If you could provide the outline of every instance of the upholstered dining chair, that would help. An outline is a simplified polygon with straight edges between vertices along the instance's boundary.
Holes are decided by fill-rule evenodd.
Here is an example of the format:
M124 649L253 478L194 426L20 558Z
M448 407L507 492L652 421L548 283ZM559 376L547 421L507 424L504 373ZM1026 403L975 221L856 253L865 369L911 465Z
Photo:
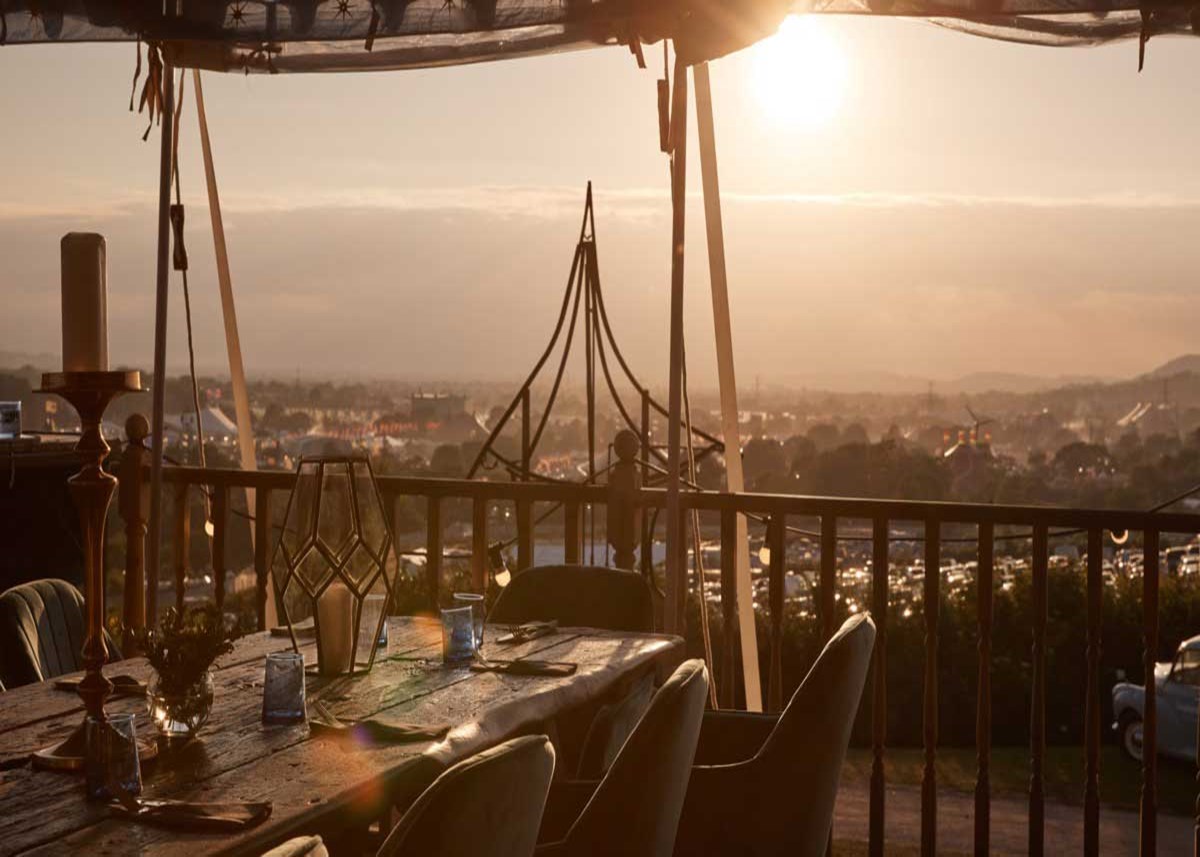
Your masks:
M553 786L542 835L543 841L537 848L538 857L610 857L670 857L673 847L708 691L708 676L702 661L690 660L681 665L655 694L651 704L600 782L569 781Z
M81 650L86 636L86 623L82 595L71 583L57 579L43 579L15 586L0 595L0 682L10 689L31 683L43 681L84 669ZM120 659L120 652L106 631L106 639L112 660Z
M508 741L478 754L446 770L415 800L383 843L377 857L527 857L533 853L554 768L555 754L546 736L526 736Z
M579 626L634 633L644 633L653 631L653 607L649 585L640 574L612 568L576 565L534 566L517 573L502 591L488 617L488 622L500 624L518 624L526 622L556 620L560 626Z
M828 642L781 715L740 712L705 712L674 851L676 857L711 855L821 857L825 854L842 765L871 660L876 628L867 613L849 618Z
M574 565L534 566L517 573L501 593L488 617L490 623L514 625L534 621L556 621L563 627L586 627L633 633L653 632L653 605L650 587L640 574L614 568ZM559 734L565 745L558 765L571 764L578 779L599 779L629 735L633 725L644 714L654 690L654 676L648 673L630 686L620 698L607 700L590 718L573 723L559 723L565 730Z

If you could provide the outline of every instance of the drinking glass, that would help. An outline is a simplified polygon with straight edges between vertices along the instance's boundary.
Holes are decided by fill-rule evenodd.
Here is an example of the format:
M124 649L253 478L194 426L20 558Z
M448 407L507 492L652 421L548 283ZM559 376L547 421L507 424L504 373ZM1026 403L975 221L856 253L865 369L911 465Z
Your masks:
M88 717L85 728L85 780L88 799L107 801L114 799L121 790L129 795L138 795L142 788L140 765L133 714L112 714L103 719Z
M306 719L306 710L304 657L302 653L290 652L270 653L266 659L263 696L262 722L267 725L281 725L302 722Z
M452 595L456 606L470 606L473 612L473 622L476 648L481 649L483 644L485 621L485 607L483 594L460 592Z
M361 609L357 655L357 659L361 662L366 662L370 656L372 645L372 639L378 627L379 633L378 644L379 650L386 652L388 644L388 626L385 617L388 597L384 594L368 594L363 601ZM385 618L382 625L380 628L380 618Z
M472 608L468 606L441 610L443 661L447 664L460 664L473 660L476 653L475 635Z

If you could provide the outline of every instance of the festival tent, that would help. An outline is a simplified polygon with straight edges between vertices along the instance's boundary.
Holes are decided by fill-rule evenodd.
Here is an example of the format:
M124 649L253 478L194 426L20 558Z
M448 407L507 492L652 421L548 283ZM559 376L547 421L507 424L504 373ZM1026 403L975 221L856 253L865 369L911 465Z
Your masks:
M770 35L787 14L810 13L921 17L968 33L1023 42L1065 45L1094 44L1122 38L1194 33L1200 25L1200 9L1193 4L1158 0L787 0L5 0L0 3L0 44L139 41L167 45L172 65L222 71L304 72L377 70L457 64L616 44L627 45L637 55L643 44L670 38L687 65L716 58Z
M941 26L990 38L1044 45L1090 45L1137 37L1140 65L1151 36L1200 34L1200 6L1163 0L671 0L0 0L0 45L100 42L145 42L148 61L141 101L153 116L175 102L173 68L192 68L198 113L244 467L255 467L245 386L199 71L278 73L376 71L474 63L612 45L625 46L644 67L643 46L669 40L675 51L674 81L659 82L660 146L671 156L672 235L668 447L668 473L679 474L682 418L684 214L686 140L688 68L694 76L724 438L737 440L737 404L708 69L706 63L771 35L788 14L805 13L926 18ZM163 405L175 122L162 123L160 179L149 566L155 576L159 568ZM762 709L745 520L738 521L737 598L747 709ZM680 631L686 587L679 546L683 538L678 478L667 485L666 631ZM740 455L726 455L728 491L743 491Z

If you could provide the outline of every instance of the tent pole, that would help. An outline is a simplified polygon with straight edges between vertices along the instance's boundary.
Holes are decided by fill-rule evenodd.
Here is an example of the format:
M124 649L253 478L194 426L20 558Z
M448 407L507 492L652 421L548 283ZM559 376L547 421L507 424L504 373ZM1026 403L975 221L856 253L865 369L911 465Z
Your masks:
M159 201L153 386L152 391L152 440L148 558L146 580L147 625L154 627L158 620L158 589L161 551L163 436L163 418L166 377L166 357L170 261L170 200L173 158L173 123L170 111L174 103L173 66L164 58L162 76L162 100L164 116L160 118L161 132Z
M722 433L725 445L726 487L730 493L742 493L745 489L740 447L737 392L734 364L730 314L709 68L707 63L698 63L693 68L700 162L702 180L721 408ZM762 696L749 557L747 522L743 514L736 516L736 592L746 706L747 711L762 712Z
M687 66L676 57L671 115L671 172L672 230L669 373L667 492L666 500L667 530L664 622L667 633L681 634L685 631L686 569L680 550L683 538L680 493L680 457L683 343L684 257L686 189L687 120Z
M200 69L193 69L192 74L204 165L208 200L231 381L237 424L241 468L246 471L256 471L257 467L252 421L235 307L225 233L202 89ZM273 590L268 573L265 607L265 621L268 627L278 625ZM247 510L251 514L256 514L255 489L249 486L245 489ZM251 526L251 544L254 548L255 528Z

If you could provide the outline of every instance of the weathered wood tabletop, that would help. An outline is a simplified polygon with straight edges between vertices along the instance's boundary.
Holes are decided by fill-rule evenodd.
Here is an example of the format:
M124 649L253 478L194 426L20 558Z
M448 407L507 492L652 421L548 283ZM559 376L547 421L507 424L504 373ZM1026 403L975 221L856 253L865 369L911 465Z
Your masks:
M264 727L260 719L265 654L290 648L290 641L263 633L245 637L216 665L216 697L211 720L188 748L145 766L143 795L209 801L271 801L274 809L268 821L244 833L193 833L135 823L111 815L105 806L85 801L81 776L35 771L21 761L34 751L62 739L82 720L80 698L46 683L0 692L0 855L31 854L151 854L224 855L257 854L293 834L320 827L333 816L355 811L366 817L383 810L391 798L410 799L447 766L517 734L527 733L564 712L604 696L626 680L658 665L673 666L682 656L682 641L675 637L565 628L552 635L510 647L491 643L501 631L489 627L483 652L491 658L534 658L577 663L577 672L570 677L534 677L440 666L440 627L434 619L390 619L389 648L368 675L328 680L309 678L308 697L321 699L339 717L425 724L450 724L451 731L443 741L362 746L340 737L312 737L307 725ZM143 699L115 698L107 706L110 712L136 712L140 735L152 735ZM108 666L107 672L149 679L150 667L140 658ZM315 644L302 645L309 661L315 661Z

